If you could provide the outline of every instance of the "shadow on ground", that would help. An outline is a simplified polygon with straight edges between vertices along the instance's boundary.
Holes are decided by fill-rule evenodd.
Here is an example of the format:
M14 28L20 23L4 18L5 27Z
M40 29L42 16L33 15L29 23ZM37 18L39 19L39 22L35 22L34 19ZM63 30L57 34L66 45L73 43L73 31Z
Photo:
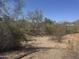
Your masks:
M13 55L12 56L13 58L10 58L13 59L20 59L33 53L38 52L44 50L45 51L46 50L53 49L55 48L47 47L37 47L31 46L27 48L23 47L21 49L13 51L14 50L7 52L9 51L3 52L1 52L0 55L0 59L10 59L9 55L10 55L14 52L18 52Z

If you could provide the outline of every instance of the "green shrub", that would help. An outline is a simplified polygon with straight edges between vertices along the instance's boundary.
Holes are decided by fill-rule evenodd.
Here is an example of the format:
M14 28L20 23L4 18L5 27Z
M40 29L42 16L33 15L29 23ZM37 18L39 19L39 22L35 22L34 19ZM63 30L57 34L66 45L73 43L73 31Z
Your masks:
M55 29L55 27L53 25L49 24L48 23L45 27L45 30L46 34L51 35L54 33Z
M20 32L20 29L16 26L12 25L11 23L1 22L0 23L0 51L4 50L3 51L5 50L16 49L20 47L21 46L20 41L26 38L25 37L25 36L21 30Z

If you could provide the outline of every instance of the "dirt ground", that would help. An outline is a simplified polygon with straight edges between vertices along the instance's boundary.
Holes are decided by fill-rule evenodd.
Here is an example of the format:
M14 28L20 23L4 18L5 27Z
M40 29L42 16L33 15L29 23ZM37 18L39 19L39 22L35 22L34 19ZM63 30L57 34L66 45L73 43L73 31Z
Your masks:
M47 50L43 50L35 53L27 56L21 59L62 59L64 51L65 50L59 49L51 49Z
M69 47L68 42L69 40L74 42L75 40L79 40L79 33L75 34L72 34L66 35L62 38L64 39L63 43L59 43L52 41L51 40L51 36L35 37L31 37L36 40L32 42L28 42L31 44L32 44L37 47L41 47L40 48L40 51L29 55L21 59L63 59L68 47ZM44 49L44 48L48 48L49 49ZM42 50L41 48L42 46L43 48Z
M62 43L55 42L51 40L52 36L43 36L42 38L41 36L39 37L39 36L38 37L32 37L32 39L33 41L31 41L27 43L35 47L32 47L33 48L26 49L22 51L19 51L19 52L13 52L13 53L9 54L6 53L6 56L10 56L10 58L4 58L4 59L63 59L63 56L65 53L68 47L69 47L68 42L69 40L71 41L71 40L79 40L78 38L79 38L79 33L78 34L70 34L63 37L64 39ZM14 58L14 55L17 56L19 55L19 56L22 56L22 57L19 58ZM0 57L2 54L0 54ZM23 56L22 55L23 55Z
M67 44L65 43L59 43L51 41L51 37L49 36L45 36L43 37L31 37L36 41L29 42L29 44L33 44L34 46L39 47L40 51L34 53L24 57L21 59L62 59L63 53L65 53L64 50L65 52L65 48L67 48Z

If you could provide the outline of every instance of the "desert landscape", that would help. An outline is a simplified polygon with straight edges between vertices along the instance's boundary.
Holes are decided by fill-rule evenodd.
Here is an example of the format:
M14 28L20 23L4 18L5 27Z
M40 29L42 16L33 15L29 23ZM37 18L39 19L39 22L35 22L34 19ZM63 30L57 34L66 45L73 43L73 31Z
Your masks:
M64 41L63 39L62 43L59 43L55 41L50 40L52 39L52 36L41 36L33 37L35 36L32 37L33 41L29 42L28 41L28 45L30 45L28 49L27 47L27 43L25 42L26 43L23 42L26 47L26 48L20 51L9 52L3 53L2 52L2 56L0 53L0 57L4 57L4 59L64 59L68 57L67 54L70 53L67 51L71 50L72 52L73 49L77 49L75 47L79 45L76 44L79 43L79 38L78 40L79 36L79 33L75 33L77 34L70 34L63 36ZM79 47L76 47L78 48L79 48ZM67 57L65 57L66 55ZM72 57L71 55L70 57Z
M79 59L79 0L0 0L0 59Z

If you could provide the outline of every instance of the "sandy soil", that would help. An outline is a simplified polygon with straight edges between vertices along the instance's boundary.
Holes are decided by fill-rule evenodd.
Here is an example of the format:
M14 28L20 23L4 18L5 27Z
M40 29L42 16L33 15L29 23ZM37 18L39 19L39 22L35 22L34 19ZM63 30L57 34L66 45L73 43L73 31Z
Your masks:
M31 38L35 40L31 42L28 43L31 44L32 44L37 47L43 47L54 48L54 47L57 48L66 48L67 46L67 44L63 43L59 43L52 40L50 39L53 37L49 36L45 36L41 37L33 37Z
M38 52L31 54L21 59L63 59L64 54L65 56L66 49L69 45L68 46L68 41L73 41L74 43L75 40L79 40L79 33L75 34L72 34L66 35L62 38L64 39L63 43L57 43L53 41L49 40L51 39L51 36L37 37L31 37L36 40L32 42L28 42L31 44L32 44L37 47L43 47L52 48L50 49L42 49Z
M19 52L13 53L15 52L11 53L10 58L7 59L16 59L12 56L15 54L18 54L15 56L19 56L17 55L22 54L26 55L19 59L63 59L63 55L65 54L66 50L66 48L70 47L69 46L68 41L70 41L74 40L72 41L76 40L74 41L79 40L79 33L77 34L72 34L66 35L62 38L64 39L62 43L58 43L51 40L52 36L48 36L38 37L32 37L33 41L28 42L28 44L30 44L34 46L34 47L31 48L24 51L20 51L20 53ZM9 55L8 53L7 55ZM27 52L28 52L28 53L27 54Z
M48 49L50 50L45 50L38 52L35 53L27 56L28 57L21 58L24 59L62 59L62 58L64 51L65 50L59 49Z
M40 47L40 51L29 55L21 59L61 59L63 55L64 51L67 46L67 44L63 43L59 43L52 41L51 42L51 37L49 36L45 36L43 37L31 37L36 41L29 42L29 44L32 44L37 47Z

